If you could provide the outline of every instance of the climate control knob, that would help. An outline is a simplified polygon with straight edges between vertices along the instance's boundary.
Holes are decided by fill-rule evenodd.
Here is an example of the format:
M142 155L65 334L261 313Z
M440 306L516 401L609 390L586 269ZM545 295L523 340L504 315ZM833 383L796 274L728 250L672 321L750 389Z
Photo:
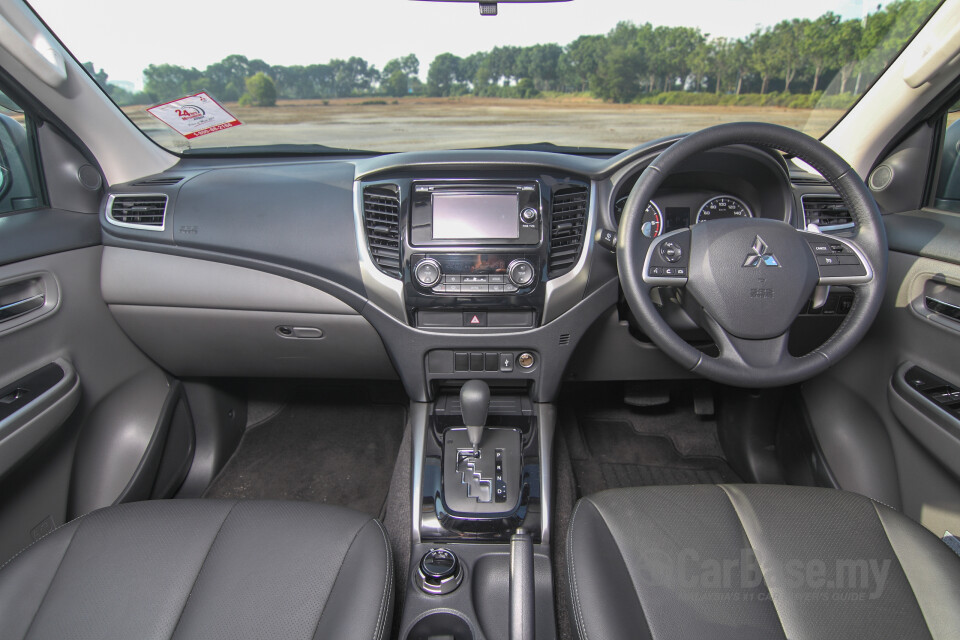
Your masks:
M428 258L419 262L416 266L414 271L414 275L418 283L425 287L431 287L440 281L442 275L439 263L433 259Z
M519 287L524 287L532 283L535 277L535 271L533 266L528 260L519 259L511 262L508 267L508 277L513 284Z

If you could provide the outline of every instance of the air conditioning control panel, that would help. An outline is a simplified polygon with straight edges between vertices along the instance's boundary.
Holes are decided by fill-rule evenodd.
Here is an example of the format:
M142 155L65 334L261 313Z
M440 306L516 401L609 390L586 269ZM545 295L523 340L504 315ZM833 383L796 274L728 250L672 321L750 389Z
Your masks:
M432 254L415 254L411 256L412 284L417 293L424 295L463 296L485 296L511 294L526 295L533 291L542 277L539 266L542 262L537 254L496 253L492 254L466 253Z

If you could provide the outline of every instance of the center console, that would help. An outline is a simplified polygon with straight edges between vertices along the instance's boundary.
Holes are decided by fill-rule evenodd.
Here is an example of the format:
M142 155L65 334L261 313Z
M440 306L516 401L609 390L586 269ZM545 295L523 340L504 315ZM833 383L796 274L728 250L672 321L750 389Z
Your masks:
M406 274L404 295L411 324L420 328L453 330L533 328L542 316L547 261L544 228L544 199L540 184L537 180L451 180L411 181L410 188L408 243L405 247L404 263Z
M412 471L411 475L412 539L400 634L405 639L448 637L476 639L504 637L555 638L550 551L551 454L556 417L553 405L542 401L554 397L572 349L571 333L580 334L595 317L590 305L611 307L615 289L594 289L597 302L577 306L589 290L589 236L595 223L589 181L532 171L480 169L471 174L436 169L365 178L356 193L370 268L364 271L368 294L402 326L383 321L378 330L390 339L391 356L411 396Z
M510 637L525 640L556 638L549 544L550 464L556 415L553 406L533 403L529 395L516 389L491 387L481 380L471 379L458 386L443 385L434 404L413 403L410 417L413 446L413 543L399 637L412 640L448 637L475 640Z

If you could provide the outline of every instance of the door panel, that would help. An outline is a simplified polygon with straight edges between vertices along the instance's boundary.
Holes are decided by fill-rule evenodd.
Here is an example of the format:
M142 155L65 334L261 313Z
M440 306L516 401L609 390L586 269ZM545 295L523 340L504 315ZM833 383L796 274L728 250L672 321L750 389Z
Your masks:
M30 375L55 362L65 374L44 392L41 384L34 402L23 402L0 423L0 563L44 532L76 515L67 505L76 447L84 431L98 428L87 421L94 408L130 379L146 371L159 369L126 338L109 312L100 293L101 246L57 252L0 266L0 283L26 283L27 292L38 281L48 283L45 292L55 292L54 303L0 324L0 389L29 387ZM46 225L18 227L18 233L30 234L36 253L44 253L41 247ZM75 213L77 223L98 226L97 216ZM7 225L0 225L4 243L14 243ZM8 391L0 396L0 403L12 393ZM151 429L159 416L148 419ZM40 210L34 219L42 219Z
M940 403L932 395L960 386L960 322L952 316L951 306L960 301L960 216L947 212L927 210L885 216L890 248L887 292L881 312L869 334L854 352L824 375L802 387L804 402L818 414L812 424L832 469L843 471L855 467L866 471L840 487L889 501L938 535L960 529L960 415L950 402ZM930 398L917 389L925 386L907 373L923 370L940 380L928 388ZM841 409L855 401L873 409L852 415ZM894 477L899 495L891 496L890 481ZM878 449L890 455L878 455Z

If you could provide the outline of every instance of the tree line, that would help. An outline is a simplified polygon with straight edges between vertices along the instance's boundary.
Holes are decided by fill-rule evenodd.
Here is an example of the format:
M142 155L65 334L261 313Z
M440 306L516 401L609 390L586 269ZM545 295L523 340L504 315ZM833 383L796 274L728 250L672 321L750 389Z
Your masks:
M826 86L833 93L852 96L862 92L936 5L938 0L896 0L860 19L847 20L830 11L816 19L787 19L738 39L712 37L697 28L659 26L621 22L605 35L583 35L567 45L504 46L462 57L447 52L436 56L427 69L426 82L420 81L420 62L414 54L391 60L380 70L360 57L331 60L325 64L279 66L233 54L201 70L168 64L149 65L144 71L144 91L135 95L109 83L106 71L85 65L120 105L155 103L206 90L220 100L264 104L263 92L281 99L325 99L358 96L475 96L525 98L557 93L586 93L612 102L648 101L683 93L688 101L704 93L729 96L772 93L821 95ZM249 82L256 75L254 96Z

